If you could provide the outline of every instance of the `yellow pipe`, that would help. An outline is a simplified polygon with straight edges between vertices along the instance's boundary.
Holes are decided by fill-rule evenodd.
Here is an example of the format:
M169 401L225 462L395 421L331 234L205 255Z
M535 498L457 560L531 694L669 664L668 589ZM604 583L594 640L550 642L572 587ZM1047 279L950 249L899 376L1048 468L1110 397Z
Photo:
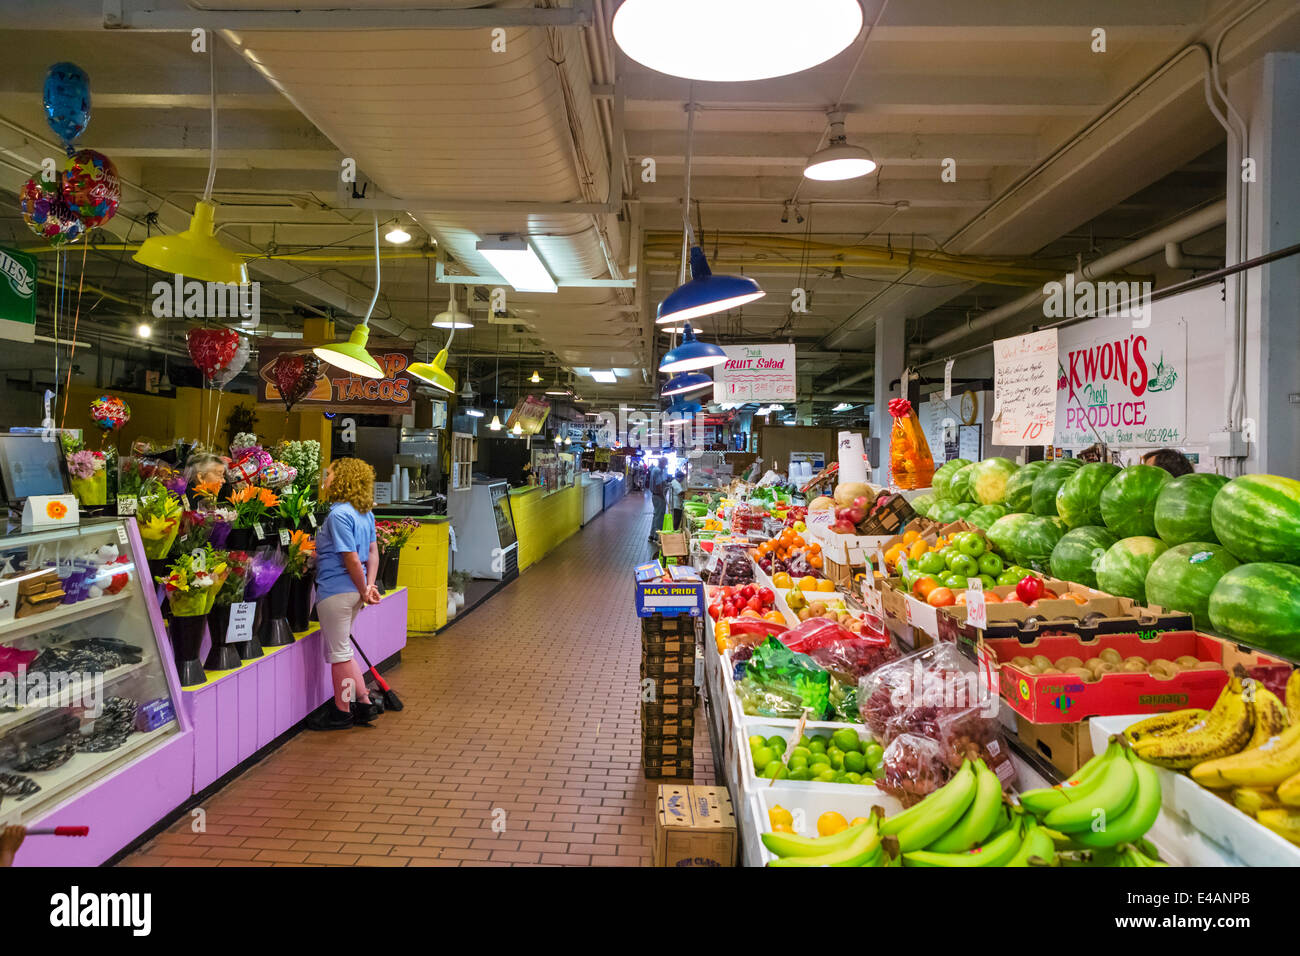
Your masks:
M373 262L375 257L372 252L327 254L317 253L295 253L275 254L237 253L244 258L250 260L259 259L310 262ZM436 250L381 251L381 258L390 260L409 259L423 259L437 256ZM122 251L135 251L141 248L139 244L112 243L114 244L97 244L90 247L92 251L117 252ZM38 255L56 252L58 248L44 245L25 247L20 250L29 254Z
M89 284L83 284L83 294L90 293L131 307L136 304L125 298L121 297ZM39 284L55 287L59 285L51 278L38 276L37 280ZM65 290L74 287L69 279L69 283L65 283Z

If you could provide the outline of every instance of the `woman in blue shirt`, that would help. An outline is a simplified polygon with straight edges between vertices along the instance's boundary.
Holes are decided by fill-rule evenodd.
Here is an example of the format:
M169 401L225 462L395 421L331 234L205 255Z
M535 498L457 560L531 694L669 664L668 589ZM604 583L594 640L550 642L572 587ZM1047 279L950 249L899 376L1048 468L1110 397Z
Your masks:
M321 500L334 502L316 537L316 600L325 658L330 665L335 697L331 703L307 722L313 730L347 729L357 723L369 723L379 710L371 701L362 672L352 656L351 629L362 606L379 603L380 593L375 584L379 560L373 511L374 469L366 462L353 458L341 458L329 464L322 477L320 487Z

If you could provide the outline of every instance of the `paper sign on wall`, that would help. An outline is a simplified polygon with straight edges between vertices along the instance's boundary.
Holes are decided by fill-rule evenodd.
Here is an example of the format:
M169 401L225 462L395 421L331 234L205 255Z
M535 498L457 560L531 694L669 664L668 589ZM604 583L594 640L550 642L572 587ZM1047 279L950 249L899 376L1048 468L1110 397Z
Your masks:
M714 369L714 402L795 402L797 394L795 368L795 346L790 344L756 344L758 345L723 346L727 361Z
M1056 329L1049 329L1034 333L995 341L993 443L1004 445L1040 444L1055 432L1058 339Z

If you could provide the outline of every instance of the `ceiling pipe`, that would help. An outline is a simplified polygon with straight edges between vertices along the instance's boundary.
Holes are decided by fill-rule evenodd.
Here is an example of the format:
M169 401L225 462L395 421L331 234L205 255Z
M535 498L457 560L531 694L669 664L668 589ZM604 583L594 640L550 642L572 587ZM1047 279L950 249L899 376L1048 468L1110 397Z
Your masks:
M1220 200L1097 259L1071 274L1073 281L1099 279L1151 256L1164 252L1167 243L1184 241L1225 224L1227 211L1227 200ZM1040 306L1047 293L1040 287L1004 305L984 313L966 324L942 334L912 349L913 354L932 352L943 349L976 333L989 329L1029 309Z
M874 374L874 368L869 368L860 372L846 377L820 390L823 393L831 393L836 392L850 385L855 384L873 376Z
M592 0L574 0L571 7L557 8L517 7L448 9L446 3L434 8L342 9L323 10L303 9L250 9L202 10L180 0L151 0L146 5L136 0L103 0L101 29L167 32L188 32L197 27L213 30L244 31L270 30L359 31L463 30L508 27L586 28L593 25ZM69 4L64 0L56 6L76 8L78 22L87 20L83 4ZM59 29L78 28L65 22Z
M1165 261L1170 268L1183 270L1216 269L1223 267L1223 258L1214 256L1192 255L1184 253L1179 242L1170 242L1165 245Z

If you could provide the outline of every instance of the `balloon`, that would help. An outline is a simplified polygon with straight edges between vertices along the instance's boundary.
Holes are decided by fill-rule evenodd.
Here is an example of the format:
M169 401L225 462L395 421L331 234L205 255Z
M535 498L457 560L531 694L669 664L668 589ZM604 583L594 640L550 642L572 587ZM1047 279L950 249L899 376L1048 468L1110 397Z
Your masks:
M211 384L217 374L227 368L235 357L238 350L240 336L235 330L215 328L191 328L186 334L188 351L196 366Z
M275 381L288 412L292 406L309 395L314 389L320 373L320 360L312 353L283 355L277 359L273 371Z
M130 409L128 404L119 397L108 395L101 395L90 403L89 409L92 420L96 426L107 432L123 427L130 420Z
M229 361L224 369L218 370L216 374L209 378L211 385L218 388L222 388L241 372L246 367L250 357L250 343L247 337L240 335L237 349L233 358Z
M85 228L93 228L111 219L115 213L121 198L121 190L116 168L109 158L94 150L81 149L66 160L62 180L62 195L68 207Z
M47 121L50 127L68 148L84 131L90 119L91 102L89 77L78 65L68 62L61 62L53 65L48 69L43 88L43 103Z
M24 221L35 234L56 246L77 240L85 230L80 219L74 215L62 197L60 183L49 184L35 177L26 182L20 190L20 207Z

